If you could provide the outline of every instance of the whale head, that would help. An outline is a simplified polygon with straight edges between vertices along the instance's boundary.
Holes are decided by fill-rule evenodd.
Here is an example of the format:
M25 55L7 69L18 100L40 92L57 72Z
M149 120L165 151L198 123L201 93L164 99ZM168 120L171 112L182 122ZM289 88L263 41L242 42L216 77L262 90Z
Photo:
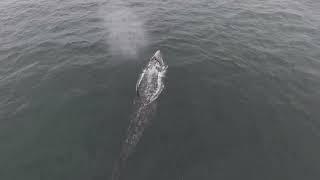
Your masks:
M151 59L151 60L155 60L160 63L161 67L162 65L163 67L164 63L161 52L159 51L161 50L157 50Z

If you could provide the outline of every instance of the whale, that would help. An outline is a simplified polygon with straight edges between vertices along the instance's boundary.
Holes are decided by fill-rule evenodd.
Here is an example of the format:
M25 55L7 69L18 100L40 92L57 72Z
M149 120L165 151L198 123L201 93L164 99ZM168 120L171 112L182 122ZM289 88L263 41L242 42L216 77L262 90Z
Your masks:
M165 64L160 51L159 49L150 59L143 71L140 75L138 80L136 84L136 93L138 97L140 97L143 102L147 104L152 102L156 99L158 98L164 87L163 79L165 76L168 65Z
M138 143L142 136L144 131L148 126L155 113L157 105L157 100L164 88L164 80L168 67L168 66L164 61L160 50L157 50L153 56L149 60L146 64L138 78L136 85L136 96L133 103L135 108L134 112L130 120L126 135L121 147L120 152L119 158L115 161L112 173L111 180L120 180L122 176L121 172L125 167L127 163L128 158L134 151Z

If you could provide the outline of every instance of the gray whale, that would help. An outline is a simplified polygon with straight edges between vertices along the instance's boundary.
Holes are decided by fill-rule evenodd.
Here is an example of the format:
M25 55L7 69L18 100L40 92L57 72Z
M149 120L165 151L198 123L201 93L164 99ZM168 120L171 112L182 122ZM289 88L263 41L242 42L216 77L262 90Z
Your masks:
M137 95L134 101L135 109L134 113L130 121L126 136L121 148L120 155L119 159L115 162L113 170L111 180L120 180L121 176L121 172L125 167L128 158L135 148L143 134L145 128L149 125L153 115L155 114L157 103L156 105L156 101L159 96L164 88L164 79L168 66L164 62L160 51L158 50L150 59L140 75L136 84L136 91Z
M156 99L158 98L164 87L163 79L165 76L166 71L168 67L164 62L161 53L159 49L150 60L144 69L139 78L136 85L136 90L137 96L139 96L143 102L147 103L147 104L152 102Z

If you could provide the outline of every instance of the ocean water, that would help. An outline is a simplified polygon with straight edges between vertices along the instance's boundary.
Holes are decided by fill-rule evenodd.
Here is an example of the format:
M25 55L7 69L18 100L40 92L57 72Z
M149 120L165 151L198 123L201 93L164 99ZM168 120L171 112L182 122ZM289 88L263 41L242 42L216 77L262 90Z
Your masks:
M158 48L162 51L164 59L169 66L164 90L158 99L157 110L150 126L146 130L123 172L124 179L137 180L232 180L236 179L269 180L320 180L320 1L316 0L193 0L189 1L177 0L134 0L130 1L100 0L87 1L83 0L1 0L0 5L0 180L69 180L110 179L113 163L118 157L121 143L133 111L133 100L135 96L135 84L143 66Z

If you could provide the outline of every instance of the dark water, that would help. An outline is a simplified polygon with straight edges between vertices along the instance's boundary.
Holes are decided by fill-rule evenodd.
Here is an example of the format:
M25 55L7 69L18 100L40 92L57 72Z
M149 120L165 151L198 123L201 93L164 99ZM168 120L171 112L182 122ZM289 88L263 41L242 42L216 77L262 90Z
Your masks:
M270 0L266 1L216 0L171 1L141 0L128 1L40 0L5 0L0 2L0 180L68 180L109 179L113 164L119 153L120 145L133 110L133 100L135 96L135 84L142 67L155 50L160 49L169 66L165 89L159 99L156 113L152 124L145 132L135 151L130 158L125 173L125 179L136 180L171 180L220 179L229 180L240 179L265 180L276 179L283 180L320 179L320 0Z

